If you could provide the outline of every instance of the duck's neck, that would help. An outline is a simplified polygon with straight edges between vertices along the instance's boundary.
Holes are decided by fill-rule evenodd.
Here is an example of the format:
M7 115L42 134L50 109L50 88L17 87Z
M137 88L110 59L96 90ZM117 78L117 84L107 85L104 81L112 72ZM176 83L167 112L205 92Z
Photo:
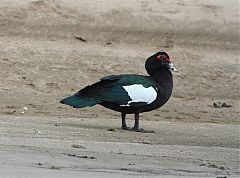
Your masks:
M171 96L173 85L173 79L172 74L170 70L166 68L162 68L161 70L158 70L151 74L150 76L156 81L158 90L159 90L159 92L163 94L168 98Z

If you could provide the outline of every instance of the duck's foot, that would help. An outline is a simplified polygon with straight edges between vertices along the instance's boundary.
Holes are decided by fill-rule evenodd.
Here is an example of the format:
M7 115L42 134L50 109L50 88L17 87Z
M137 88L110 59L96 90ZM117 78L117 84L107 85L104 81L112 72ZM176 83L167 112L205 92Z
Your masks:
M154 131L150 130L146 130L142 128L137 128L133 127L131 130L136 132L147 133L157 133Z
M122 125L121 129L126 130L132 130L132 128L131 127L123 126Z

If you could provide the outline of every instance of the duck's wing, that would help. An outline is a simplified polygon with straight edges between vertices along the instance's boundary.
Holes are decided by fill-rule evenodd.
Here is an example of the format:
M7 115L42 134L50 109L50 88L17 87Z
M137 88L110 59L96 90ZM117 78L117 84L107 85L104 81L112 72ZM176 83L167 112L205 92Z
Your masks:
M77 95L83 97L89 98L96 99L100 101L110 102L122 106L137 106L149 104L155 100L157 96L156 88L156 84L155 83L150 77L138 75L112 75L103 78L98 82L92 85L86 87L74 95Z

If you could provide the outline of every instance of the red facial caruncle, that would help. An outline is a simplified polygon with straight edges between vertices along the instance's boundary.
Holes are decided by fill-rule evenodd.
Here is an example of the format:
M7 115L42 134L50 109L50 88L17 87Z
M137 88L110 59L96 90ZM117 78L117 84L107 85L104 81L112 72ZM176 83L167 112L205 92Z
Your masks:
M170 59L171 58L169 58L163 54L161 54L156 57L158 61L159 60L165 60L169 62L171 62Z

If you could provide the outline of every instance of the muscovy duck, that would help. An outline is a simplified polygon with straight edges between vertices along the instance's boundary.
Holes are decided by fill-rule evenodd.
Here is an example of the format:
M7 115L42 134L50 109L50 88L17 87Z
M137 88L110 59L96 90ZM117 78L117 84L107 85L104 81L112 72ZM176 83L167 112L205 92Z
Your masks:
M112 75L101 78L99 82L93 84L85 87L73 95L66 98L60 101L60 102L64 104L69 105L75 108L81 108L98 104L115 111L121 112L122 122L122 129L135 131L140 132L152 132L154 131L149 131L139 128L139 113L150 111L158 108L164 105L169 99L171 95L173 87L173 79L172 74L170 70L177 71L174 67L170 60L169 55L165 52L158 52L151 56L146 60L145 64L145 68L149 76L130 74L116 75ZM125 120L126 114L135 114L135 123L133 128L128 128Z

